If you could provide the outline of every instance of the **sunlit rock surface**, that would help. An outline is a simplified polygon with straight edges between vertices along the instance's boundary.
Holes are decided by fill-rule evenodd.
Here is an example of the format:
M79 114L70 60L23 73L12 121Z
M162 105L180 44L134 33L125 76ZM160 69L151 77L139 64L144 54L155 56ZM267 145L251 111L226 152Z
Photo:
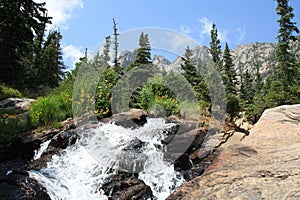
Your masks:
M251 134L243 139L244 134L236 133L223 145L219 148L221 152L213 164L207 170L203 175L196 178L178 188L173 194L168 197L169 200L178 199L242 199L300 199L300 104L296 105L286 105L271 109L265 111L260 119L251 130Z

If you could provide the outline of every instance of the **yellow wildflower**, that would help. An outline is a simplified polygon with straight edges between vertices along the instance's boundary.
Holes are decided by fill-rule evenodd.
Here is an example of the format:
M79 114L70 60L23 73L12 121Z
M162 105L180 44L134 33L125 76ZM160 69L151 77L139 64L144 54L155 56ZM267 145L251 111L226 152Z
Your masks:
M8 118L13 119L17 118L16 117L15 115L8 115Z

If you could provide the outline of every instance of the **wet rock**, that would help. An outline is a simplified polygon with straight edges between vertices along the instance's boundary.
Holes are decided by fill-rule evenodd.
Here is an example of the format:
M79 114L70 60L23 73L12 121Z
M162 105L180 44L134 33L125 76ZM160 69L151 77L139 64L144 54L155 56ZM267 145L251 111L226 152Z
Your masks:
M74 130L70 130L66 131L63 131L53 137L49 145L50 146L55 148L64 149L68 147L69 146L74 145L77 140L79 136L78 135Z
M144 125L147 121L147 114L144 110L138 109L131 109L127 112L116 114L115 113L112 117L103 119L101 121L105 123L112 122L114 122L116 125L121 126L125 128L137 128Z
M22 140L21 138L17 137L15 137L10 144L1 144L0 147L0 162L3 162L9 160L18 159L22 159L29 160L33 158L34 154L34 150L38 149L41 142L40 140Z
M30 131L23 133L17 135L13 137L10 143L4 144L0 144L0 162L6 161L7 160L20 159L31 160L35 154L35 150L39 149L41 143L45 142L45 141L50 139L60 132L57 130L52 130L54 131L48 130L50 131L45 131L41 133L37 133L34 131Z
M123 175L115 175L111 178L109 182L105 183L101 188L109 198L110 199L117 200L126 200L137 199L141 200L152 199L153 195L150 187L145 184L144 181L141 180L131 174L123 173Z
M76 143L78 136L75 130L71 130L67 131L62 131L54 136L48 146L46 150L42 153L41 157L37 159L30 162L26 167L27 170L39 170L47 166L48 165L46 164L52 160L52 156L56 154L59 154L61 150L66 148Z
M183 171L182 173L185 180L187 181L191 180L196 177L202 175L205 171L206 168L204 167L200 167L198 168L194 168L190 170Z
M164 130L163 129L163 134L167 136L171 136L177 134L180 127L180 124L174 121L170 121L166 120L166 123L172 123L175 125L171 127Z
M9 171L21 169L28 164L28 160L20 159L14 159L12 160L7 160L0 163L0 177L3 176L5 176Z
M174 129L173 133L181 135L180 134L186 133L190 131L198 128L199 126L199 122L194 120L190 120L178 119L180 118L173 116L169 116L171 117L166 118L166 123L172 123L177 124L176 127L172 128ZM169 134L167 135L171 135L173 134Z
M135 137L134 139L129 142L126 146L126 147L123 148L123 151L127 151L134 150L138 151L140 149L145 145L145 142L144 142L139 139Z
M12 173L6 176L4 176L0 177L0 199L11 200L15 200L19 199L26 200L39 200L41 199L46 200L50 200L50 198L46 190L43 186L33 179L29 177L29 176L28 172L24 171L13 171Z
M174 165L174 167L175 171L188 170L192 168L193 166L191 159L189 158L189 154L185 153L184 154L179 157L179 158L175 160Z
M181 199L185 200L196 199L299 199L300 195L299 183L300 177L300 116L300 104L295 105L282 106L266 110L258 121L250 131L250 135L246 137L240 133L235 133L223 144L218 148L219 154L212 164L207 169L202 176L197 177L177 188L174 193L167 198L168 200Z
M202 143L204 140L206 136L206 131L202 129L195 129L186 133L180 134L182 135L177 135L172 138L168 138L168 140L164 140L163 143L166 144L165 149L165 153L164 158L167 160L173 161L175 160L185 153L190 153L196 149L200 148Z
M144 168L144 165L147 159L147 156L144 154L139 152L131 151L132 152L127 152L123 154L120 155L116 162L118 165L119 169L125 172L130 173L137 173L141 172Z

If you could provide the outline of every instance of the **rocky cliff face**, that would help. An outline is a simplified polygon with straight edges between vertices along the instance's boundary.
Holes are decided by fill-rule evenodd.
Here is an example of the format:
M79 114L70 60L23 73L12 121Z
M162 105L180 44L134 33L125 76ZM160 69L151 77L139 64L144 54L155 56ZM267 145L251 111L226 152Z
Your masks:
M168 200L181 199L193 200L204 199L295 199L300 199L300 138L300 104L296 105L282 106L265 111L260 119L251 130L250 135L242 139L242 134L236 133L224 144L220 148L220 153L213 163L202 176L196 178L178 188L173 194L168 197Z
M232 56L235 67L238 74L247 70L250 72L255 73L256 71L256 66L259 66L259 71L264 78L269 74L271 69L276 63L275 59L276 53L276 43L269 43L265 42L261 43L255 42L255 43L239 45L236 49L231 51ZM167 59L162 56L156 56L156 54L153 58L153 64L157 65L161 69L167 71L182 72L180 64L183 64L181 57L179 57L172 62L168 61ZM205 62L209 62L211 58L208 47L204 46L199 46L193 49L193 54L192 58L201 60ZM125 51L121 53L121 57L120 61L122 66L126 67L129 66L130 62L134 61L137 51L137 50L132 51ZM293 44L293 48L296 53L297 58L300 59L300 42L296 42Z
M137 50L133 50L135 51L122 51L119 56L120 60L118 61L121 63L121 67L122 66L126 69L130 64L131 63L134 61L137 54Z

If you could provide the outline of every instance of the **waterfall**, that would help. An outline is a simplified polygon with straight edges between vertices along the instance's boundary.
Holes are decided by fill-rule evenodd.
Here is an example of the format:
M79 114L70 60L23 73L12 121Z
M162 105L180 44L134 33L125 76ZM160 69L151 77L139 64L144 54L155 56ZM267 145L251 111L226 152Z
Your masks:
M166 123L164 119L156 118L150 118L144 126L136 129L123 128L114 124L101 124L96 128L85 130L80 133L80 140L75 144L65 149L58 155L54 155L51 162L48 163L46 168L36 171L30 171L30 175L44 185L52 199L62 199L66 200L70 199L108 199L99 188L104 184L106 180L118 170L138 173L141 180L151 187L154 196L158 199L164 199L171 194L173 190L185 181L180 174L173 169L173 165L163 159L163 150L161 141L164 137L163 131L175 125L171 123ZM128 145L132 140L138 140L143 142L143 146L137 151L124 151Z
M34 160L39 159L44 152L48 147L49 143L50 145L51 140L49 140L41 144L39 150L35 150L35 154L33 158Z

